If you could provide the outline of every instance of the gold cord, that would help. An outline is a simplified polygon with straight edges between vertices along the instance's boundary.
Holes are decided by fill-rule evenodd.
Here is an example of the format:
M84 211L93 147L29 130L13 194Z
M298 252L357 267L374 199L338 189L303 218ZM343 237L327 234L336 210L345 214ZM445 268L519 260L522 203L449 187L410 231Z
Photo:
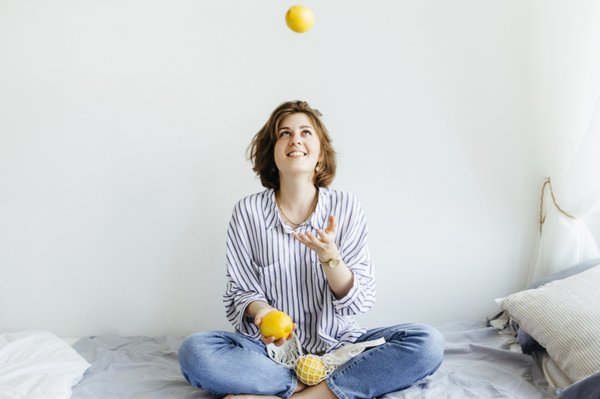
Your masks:
M308 220L316 208L316 205L318 197L318 189L317 191L314 198L306 218L300 223L295 223L297 222L292 221L286 213L283 207L279 197L279 192L277 192L275 197L278 204L281 209L283 214L287 221L288 221L293 224L298 226L302 224Z
M542 226L545 221L546 216L544 215L543 214L543 205L544 193L546 185L547 184L549 184L552 198L555 205L558 210L565 215L573 219L577 219L576 218L568 214L560 208L556 202L553 192L550 178L548 177L543 186L542 191L541 199L540 212L540 236L542 233Z

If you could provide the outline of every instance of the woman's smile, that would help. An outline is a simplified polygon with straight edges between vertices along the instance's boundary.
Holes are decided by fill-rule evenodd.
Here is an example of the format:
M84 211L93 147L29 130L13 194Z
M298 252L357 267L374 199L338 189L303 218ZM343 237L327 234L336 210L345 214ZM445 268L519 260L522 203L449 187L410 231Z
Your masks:
M277 140L275 144L274 154L275 162L280 173L286 174L290 173L297 174L314 174L316 164L320 161L321 149L320 139L313 125L313 121L305 113L296 113L288 116L281 121L277 134Z
M290 157L297 158L306 156L306 153L298 151L293 151L287 154L289 155L286 156Z

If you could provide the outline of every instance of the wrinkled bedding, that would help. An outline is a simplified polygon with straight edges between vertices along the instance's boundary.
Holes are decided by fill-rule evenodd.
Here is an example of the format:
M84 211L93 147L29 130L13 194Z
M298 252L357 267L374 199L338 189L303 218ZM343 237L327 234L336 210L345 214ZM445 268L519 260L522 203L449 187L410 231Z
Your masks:
M555 389L550 387L531 356L509 350L509 343L499 335L497 327L486 327L484 322L474 321L472 322L459 322L436 326L442 333L446 341L444 361L438 371L431 376L404 390L388 394L383 398L406 399L489 398L518 398L529 399L558 398Z
M485 327L484 321L466 321L436 326L442 333L446 341L445 358L439 370L431 376L404 390L387 394L383 398L406 399L495 398L536 399L558 398L554 389L549 386L531 356L510 351L507 341L501 338L496 327ZM192 387L181 374L177 357L177 351L184 337L163 336L151 337L123 337L111 335L85 337L73 344L73 348L92 365L85 373L80 383L73 388L72 399L151 398L217 398L206 391Z

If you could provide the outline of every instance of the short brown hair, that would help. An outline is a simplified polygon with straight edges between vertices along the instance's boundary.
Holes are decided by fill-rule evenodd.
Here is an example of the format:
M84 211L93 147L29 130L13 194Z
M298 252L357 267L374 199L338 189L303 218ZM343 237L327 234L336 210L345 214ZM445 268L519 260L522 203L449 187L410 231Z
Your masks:
M319 170L316 174L314 183L316 187L328 187L335 177L337 162L331 139L328 132L320 118L322 114L316 109L310 108L307 102L296 100L282 103L274 110L266 123L254 137L247 150L248 159L253 163L253 168L264 187L278 189L280 185L279 174L274 158L274 148L278 137L277 133L281 121L293 114L304 113L311 119L320 142L322 156L323 160L319 163Z

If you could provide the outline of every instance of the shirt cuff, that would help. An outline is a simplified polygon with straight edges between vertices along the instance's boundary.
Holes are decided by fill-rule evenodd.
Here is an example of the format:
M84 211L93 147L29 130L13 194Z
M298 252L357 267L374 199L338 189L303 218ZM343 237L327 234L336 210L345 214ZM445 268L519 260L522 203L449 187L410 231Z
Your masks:
M352 311L350 311L350 307L358 298L360 294L361 290L360 286L361 286L360 276L353 272L353 284L349 292L343 298L339 299L334 299L332 302L337 312L344 313L342 314L355 313Z
M253 319L249 317L244 316L245 310L249 304L255 301L260 301L268 303L265 297L259 294L255 293L245 293L238 298L236 302L236 308L239 309L239 313L236 318L236 323L235 328L243 334L255 338L260 338L260 332L258 327L253 323Z

